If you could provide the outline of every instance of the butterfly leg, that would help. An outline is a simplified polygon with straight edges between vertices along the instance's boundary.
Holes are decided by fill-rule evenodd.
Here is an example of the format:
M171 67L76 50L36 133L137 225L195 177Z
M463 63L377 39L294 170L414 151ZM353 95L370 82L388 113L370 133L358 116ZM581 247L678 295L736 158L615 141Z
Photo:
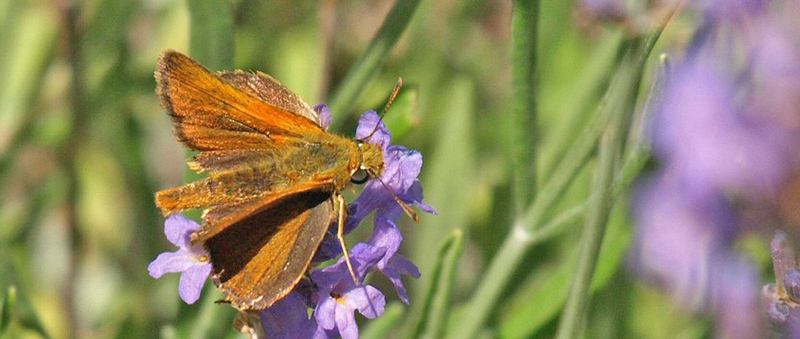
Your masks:
M355 284L358 285L359 283L350 260L348 251L345 243L344 234L345 208L346 205L343 196L340 194L336 194L336 201L338 205L338 221L337 238L343 251L344 258L350 274Z

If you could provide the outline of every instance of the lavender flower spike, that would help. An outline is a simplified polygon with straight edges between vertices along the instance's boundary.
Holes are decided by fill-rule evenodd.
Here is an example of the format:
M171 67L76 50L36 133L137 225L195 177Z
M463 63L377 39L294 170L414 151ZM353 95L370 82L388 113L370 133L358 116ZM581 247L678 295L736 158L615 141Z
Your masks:
M171 243L179 247L178 251L161 253L158 257L149 264L148 269L150 275L157 279L166 273L181 273L179 284L179 296L188 304L192 304L198 300L204 285L212 270L207 251L201 245L191 246L190 235L201 227L197 223L179 214L169 217L165 222L165 235Z

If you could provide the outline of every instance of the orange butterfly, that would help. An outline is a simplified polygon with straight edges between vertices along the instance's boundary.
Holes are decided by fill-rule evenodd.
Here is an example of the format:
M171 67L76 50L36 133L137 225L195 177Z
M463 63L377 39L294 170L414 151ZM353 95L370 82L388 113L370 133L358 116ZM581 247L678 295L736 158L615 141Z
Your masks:
M297 96L273 78L263 73L229 72L211 72L187 56L175 51L167 51L160 57L156 73L157 89L162 105L172 115L176 137L186 146L199 152L189 164L193 170L208 173L208 177L180 187L160 191L156 195L156 204L165 216L187 209L204 208L203 227L192 235L192 244L205 244L213 267L212 279L230 303L240 310L258 310L268 307L288 294L303 276L331 223L338 222L337 236L347 259L343 233L346 204L341 192L351 181L362 182L368 178L379 178L384 168L384 155L380 146L327 133L321 126L317 113ZM396 199L411 216L417 218L407 205ZM348 260L348 268L354 277L352 266Z

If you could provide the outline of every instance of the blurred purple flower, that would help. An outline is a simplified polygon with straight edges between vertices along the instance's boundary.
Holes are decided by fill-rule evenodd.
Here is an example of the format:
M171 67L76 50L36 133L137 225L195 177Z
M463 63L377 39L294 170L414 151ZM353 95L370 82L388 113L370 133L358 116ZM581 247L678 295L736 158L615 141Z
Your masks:
M665 88L662 109L657 113L655 129L653 133L655 153L684 181L684 186L693 188L693 194L704 196L722 190L752 197L763 197L774 195L788 174L787 161L787 138L781 128L750 112L746 112L736 104L736 89L733 80L725 77L712 60L691 60L677 70L673 80Z
M797 168L800 96L800 67L797 63L797 47L780 27L769 20L774 13L767 13L768 1L756 0L710 1L691 1L693 7L702 11L704 20L686 54L685 60L674 68L667 83L652 126L653 150L661 165L660 171L640 187L634 202L638 233L632 260L637 271L664 287L679 304L692 310L711 312L716 320L716 336L728 338L753 338L762 335L756 293L759 275L753 266L743 260L731 245L749 228L763 227L764 219L748 218L747 209L774 206ZM773 247L778 285L764 288L764 296L774 295L764 311L774 323L786 323L798 318L793 304L781 299L797 290L800 295L800 275L793 257L777 256Z
M212 267L208 259L208 253L201 245L191 246L190 235L201 227L197 223L181 215L177 214L169 217L165 222L165 235L171 243L179 247L178 251L161 253L158 257L149 264L148 269L150 275L157 279L166 273L181 273L179 284L179 295L187 304L192 304L198 300L203 287L211 272Z
M635 267L638 271L660 285L685 307L694 310L701 310L706 303L709 293L707 284L710 274L708 270L718 258L726 245L721 236L725 226L724 220L729 219L724 205L697 207L691 199L686 199L680 189L669 182L670 177L660 177L642 186L634 199L634 212L637 222L637 239L633 256Z
M624 18L628 15L628 10L623 0L582 0L581 4L585 10L587 10L590 14L602 19L609 20L620 20Z

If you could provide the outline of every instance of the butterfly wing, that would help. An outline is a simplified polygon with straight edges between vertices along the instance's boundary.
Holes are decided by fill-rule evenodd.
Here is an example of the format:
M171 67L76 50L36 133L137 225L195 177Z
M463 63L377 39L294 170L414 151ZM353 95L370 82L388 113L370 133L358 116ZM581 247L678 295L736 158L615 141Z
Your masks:
M311 190L291 195L285 196L262 207L244 217L232 222L229 226L217 228L218 233L208 236L211 232L200 236L209 252L213 268L212 279L230 302L237 308L243 310L256 310L268 307L289 293L299 281L307 269L334 216L330 193L323 190Z
M311 134L325 133L320 126L309 118L268 103L235 86L218 75L211 72L201 65L187 56L175 51L166 51L159 59L156 73L157 91L163 105L173 118L176 136L190 148L201 151L233 149L246 149L273 148L283 143L295 141ZM278 93L277 89L271 93Z
M249 73L237 70L232 72L219 72L218 75L222 78L238 88L258 98L267 103L314 121L317 125L321 124L317 113L304 101L296 94L292 92L285 86L275 79L268 75L261 72Z

